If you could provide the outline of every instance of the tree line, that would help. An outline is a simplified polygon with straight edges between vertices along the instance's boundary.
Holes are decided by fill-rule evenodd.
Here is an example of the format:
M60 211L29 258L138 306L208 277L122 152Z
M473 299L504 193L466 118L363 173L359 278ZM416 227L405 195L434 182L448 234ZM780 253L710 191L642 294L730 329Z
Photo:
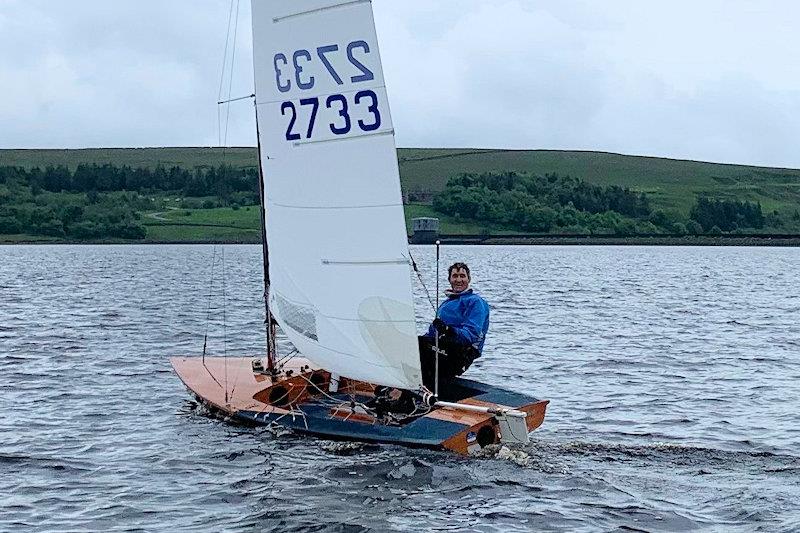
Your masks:
M242 205L253 205L258 203L258 169L253 167L237 168L227 165L213 166L200 166L190 170L178 166L166 167L159 165L154 168L136 168L106 164L79 164L73 172L66 166L48 166L43 170L39 168L26 169L18 167L0 167L0 185L11 180L30 186L34 191L85 193L93 191L100 192L129 191L143 193L166 191L189 197L215 196Z
M169 194L181 197L181 206L189 209L253 205L259 204L258 168L198 167L191 170L179 167L132 168L128 166L81 164L73 171L63 166L40 168L0 167L0 234L27 234L84 239L118 238L123 239L142 239L147 235L139 213L160 209L155 197ZM688 217L678 212L654 209L647 195L623 187L590 185L582 180L557 174L536 175L512 172L492 172L481 174L464 174L449 180L445 190L433 197L433 207L439 212L459 219L499 225L520 231L538 233L615 235L671 234L676 235L750 231L800 225L800 213L795 212L791 220L783 218L776 212L764 214L760 203L699 197Z
M762 229L778 215L763 216L761 204L744 201L699 198L688 218L678 212L653 209L647 195L623 187L591 185L579 179L557 174L534 175L511 172L493 172L481 174L465 174L449 180L445 190L434 198L433 205L436 210L456 218L492 223L522 231L540 233L615 235L625 236L659 234L677 235L715 233L747 229Z
M184 207L191 208L252 205L259 203L257 168L240 169L223 165L216 167L199 167L189 170L176 166L168 168L159 165L153 169L111 165L81 164L72 171L64 166L49 166L43 170L39 168L0 167L0 234L25 234L72 238L80 240L110 238L137 240L145 238L147 231L141 221L141 212L158 209L153 196L167 193L184 197Z
M708 231L716 228L720 231L730 232L742 228L750 228L761 229L765 227L766 218L763 213L760 203L756 204L732 200L722 200L699 197L691 211L690 218L696 221Z
M140 210L145 210L151 207L151 201L132 192L97 193L93 191L83 194L41 192L34 194L30 187L10 187L0 184L0 234L28 234L63 238L68 237L80 240L90 239L113 238L139 240L146 236L146 230L141 222Z

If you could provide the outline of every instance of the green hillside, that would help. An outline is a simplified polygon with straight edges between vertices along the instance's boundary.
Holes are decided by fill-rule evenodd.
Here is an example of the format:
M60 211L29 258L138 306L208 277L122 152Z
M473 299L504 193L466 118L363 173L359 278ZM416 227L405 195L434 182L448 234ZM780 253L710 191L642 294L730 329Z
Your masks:
M647 193L654 206L660 209L677 209L686 215L699 194L717 198L744 200L761 203L765 211L778 210L792 212L800 207L800 170L731 165L592 152L532 150L524 151L458 149L399 149L399 160L404 191L425 202L435 193L443 190L448 179L459 174L498 171L565 174L599 185L618 185ZM179 166L186 168L218 165L223 163L237 167L247 167L256 165L256 154L253 148L143 148L137 149L35 150L0 150L0 166L43 167L50 165L65 165L73 169L80 163L127 165L132 167Z
M441 191L449 178L460 173L478 173L494 171L530 172L535 174L556 173L576 177L597 185L618 185L647 193L654 206L664 209L676 209L687 214L698 195L706 194L713 197L761 202L765 210L795 208L800 204L800 170L778 169L632 156L595 152L555 151L517 151L439 150L408 149L400 151L401 172L404 179L404 191Z

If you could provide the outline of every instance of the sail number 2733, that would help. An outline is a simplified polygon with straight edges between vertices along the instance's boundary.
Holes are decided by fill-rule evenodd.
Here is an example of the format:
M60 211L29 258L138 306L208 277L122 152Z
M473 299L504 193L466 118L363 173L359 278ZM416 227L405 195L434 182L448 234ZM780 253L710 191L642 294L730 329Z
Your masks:
M310 51L304 49L295 51L291 56L291 64L288 56L282 52L274 55L274 64L277 89L283 93L291 92L294 83L300 90L310 90L314 88L317 80L315 76L307 74L306 69L313 70L320 62L337 85L345 85L344 80L331 61L335 54L341 54L339 45L333 44L316 48L316 60ZM346 48L346 54L349 63L355 70L350 78L351 83L358 83L371 81L375 79L374 73L359 60L357 56L370 55L370 45L364 40L349 43Z
M347 135L356 128L367 133L381 129L382 123L378 95L372 90L361 90L354 93L332 94L328 96L303 98L298 101L286 101L281 104L281 114L289 120L285 137L288 142L313 138L321 108L330 132L336 136ZM366 61L365 56L370 54L370 47L366 41L355 41L342 48L335 44L318 47L316 51L316 59L309 50L298 50L289 56L281 52L274 56L275 79L278 90L284 94L296 87L302 91L311 91L317 83L317 77L323 66L332 80L339 86L346 85L345 77L352 85L375 80L375 74L361 61ZM347 57L349 73L335 68L334 63L342 64L343 60L337 54ZM303 124L298 124L301 115Z
M325 104L326 109L338 110L338 117L336 121L329 123L330 131L336 135L345 135L351 132L353 128L353 121L350 114L350 105L345 95L335 94L327 97ZM365 90L355 94L354 101L355 105L365 106L371 116L371 120L357 119L358 127L364 132L372 132L379 129L382 123L381 115L378 106L378 98L375 92L371 90ZM281 104L281 112L283 116L289 116L289 122L286 133L286 141L297 141L302 139L301 134L296 132L298 113L297 107L294 102L288 101ZM320 97L300 99L300 106L306 106L311 109L310 117L305 134L305 139L312 139L319 109L321 105Z

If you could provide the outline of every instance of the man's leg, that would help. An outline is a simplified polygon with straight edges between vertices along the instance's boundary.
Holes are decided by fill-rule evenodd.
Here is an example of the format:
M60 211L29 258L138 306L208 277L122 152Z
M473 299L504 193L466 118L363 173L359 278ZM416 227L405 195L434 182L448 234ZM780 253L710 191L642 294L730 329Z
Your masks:
M435 384L435 370L436 364L434 339L428 337L420 336L418 339L423 383L429 390L433 391Z
M456 377L464 373L471 364L475 357L471 356L475 350L469 346L465 346L458 342L445 336L439 338L439 381L440 387L445 386ZM436 361L435 340L427 337L419 337L419 343L423 381L424 385L431 391L435 389Z
M444 337L440 342L440 346L448 355L443 358L444 366L440 360L440 380L444 378L449 381L463 374L469 367L475 358L473 355L474 350L471 346L465 345L455 340Z

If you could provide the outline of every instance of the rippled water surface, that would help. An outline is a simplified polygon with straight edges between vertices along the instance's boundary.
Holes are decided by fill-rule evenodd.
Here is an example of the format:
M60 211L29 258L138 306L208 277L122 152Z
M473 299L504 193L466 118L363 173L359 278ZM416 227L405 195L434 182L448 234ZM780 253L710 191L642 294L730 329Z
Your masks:
M257 355L263 346L259 247L0 247L0 531L250 531L315 530L637 531L800 531L800 250L755 248L469 247L444 249L445 261L466 260L473 267L475 285L492 304L492 326L484 355L467 376L552 400L547 418L528 448L499 456L467 459L444 453L377 446L340 447L321 440L230 425L207 416L192 403L168 364L169 355L198 355L208 328L210 352L234 355ZM431 248L413 249L429 288L435 287ZM420 326L431 317L431 308L417 283Z

